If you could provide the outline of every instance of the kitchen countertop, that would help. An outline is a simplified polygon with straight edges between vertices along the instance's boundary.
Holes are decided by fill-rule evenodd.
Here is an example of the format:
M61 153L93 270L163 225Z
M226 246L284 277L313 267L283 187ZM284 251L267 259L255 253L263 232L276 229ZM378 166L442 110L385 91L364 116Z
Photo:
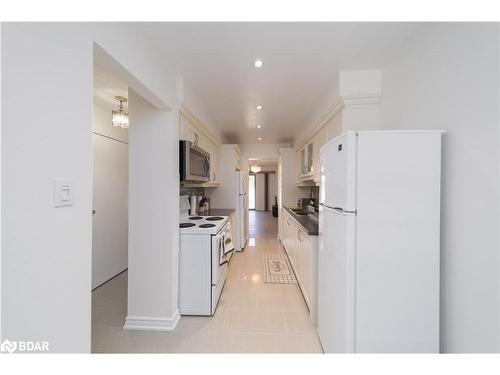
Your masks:
M318 222L312 219L307 215L298 215L293 212L290 207L283 206L283 207L286 211L302 228L308 235L313 235L317 236L319 228L318 230L319 225Z
M210 209L207 211L199 213L196 214L199 216L231 216L235 211L235 209L220 209L212 208L214 209Z

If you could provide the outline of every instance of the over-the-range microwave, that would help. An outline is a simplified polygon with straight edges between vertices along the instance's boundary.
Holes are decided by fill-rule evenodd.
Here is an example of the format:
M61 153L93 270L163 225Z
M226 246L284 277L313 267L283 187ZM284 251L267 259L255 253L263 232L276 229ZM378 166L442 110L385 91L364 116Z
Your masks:
M201 183L209 181L210 177L210 154L198 146L189 141L181 140L180 143L180 178L181 182L197 182Z

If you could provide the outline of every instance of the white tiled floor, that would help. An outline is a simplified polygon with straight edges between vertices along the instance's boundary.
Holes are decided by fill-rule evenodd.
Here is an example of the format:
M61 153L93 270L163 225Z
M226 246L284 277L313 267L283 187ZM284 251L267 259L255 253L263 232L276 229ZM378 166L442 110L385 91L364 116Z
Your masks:
M255 246L247 246L244 252L235 254L229 266L229 274L216 313L213 317L182 317L175 331L171 332L152 332L126 331L122 329L126 313L126 300L127 276L125 272L94 291L92 295L93 312L92 317L92 352L153 353L291 353L322 353L321 347L314 327L309 321L308 312L297 285L263 284L263 254L280 254L284 252L276 238L277 228L277 219L267 212L250 212L250 236L255 239Z

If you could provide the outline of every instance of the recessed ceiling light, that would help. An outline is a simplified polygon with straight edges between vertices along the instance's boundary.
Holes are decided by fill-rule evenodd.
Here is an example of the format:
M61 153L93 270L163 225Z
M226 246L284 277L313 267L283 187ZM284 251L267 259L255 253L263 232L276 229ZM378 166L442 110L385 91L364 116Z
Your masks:
M253 63L254 67L259 68L261 68L263 65L263 61L259 58L257 59L255 59Z
M258 140L261 141L264 139L262 137L258 137Z
M263 106L261 105L256 105L255 109L256 107L256 110L262 110L263 108Z
M262 125L257 125L257 128L260 128L258 129L262 128Z

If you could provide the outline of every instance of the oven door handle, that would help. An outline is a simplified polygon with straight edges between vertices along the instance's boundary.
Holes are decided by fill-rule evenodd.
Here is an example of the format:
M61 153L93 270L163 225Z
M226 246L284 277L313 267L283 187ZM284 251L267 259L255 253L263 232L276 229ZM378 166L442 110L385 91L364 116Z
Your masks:
M227 263L227 257L225 252L225 248L224 244L225 240L225 236L226 235L222 234L219 240L219 247L218 245L219 251L218 255L219 259L219 266L222 266Z

